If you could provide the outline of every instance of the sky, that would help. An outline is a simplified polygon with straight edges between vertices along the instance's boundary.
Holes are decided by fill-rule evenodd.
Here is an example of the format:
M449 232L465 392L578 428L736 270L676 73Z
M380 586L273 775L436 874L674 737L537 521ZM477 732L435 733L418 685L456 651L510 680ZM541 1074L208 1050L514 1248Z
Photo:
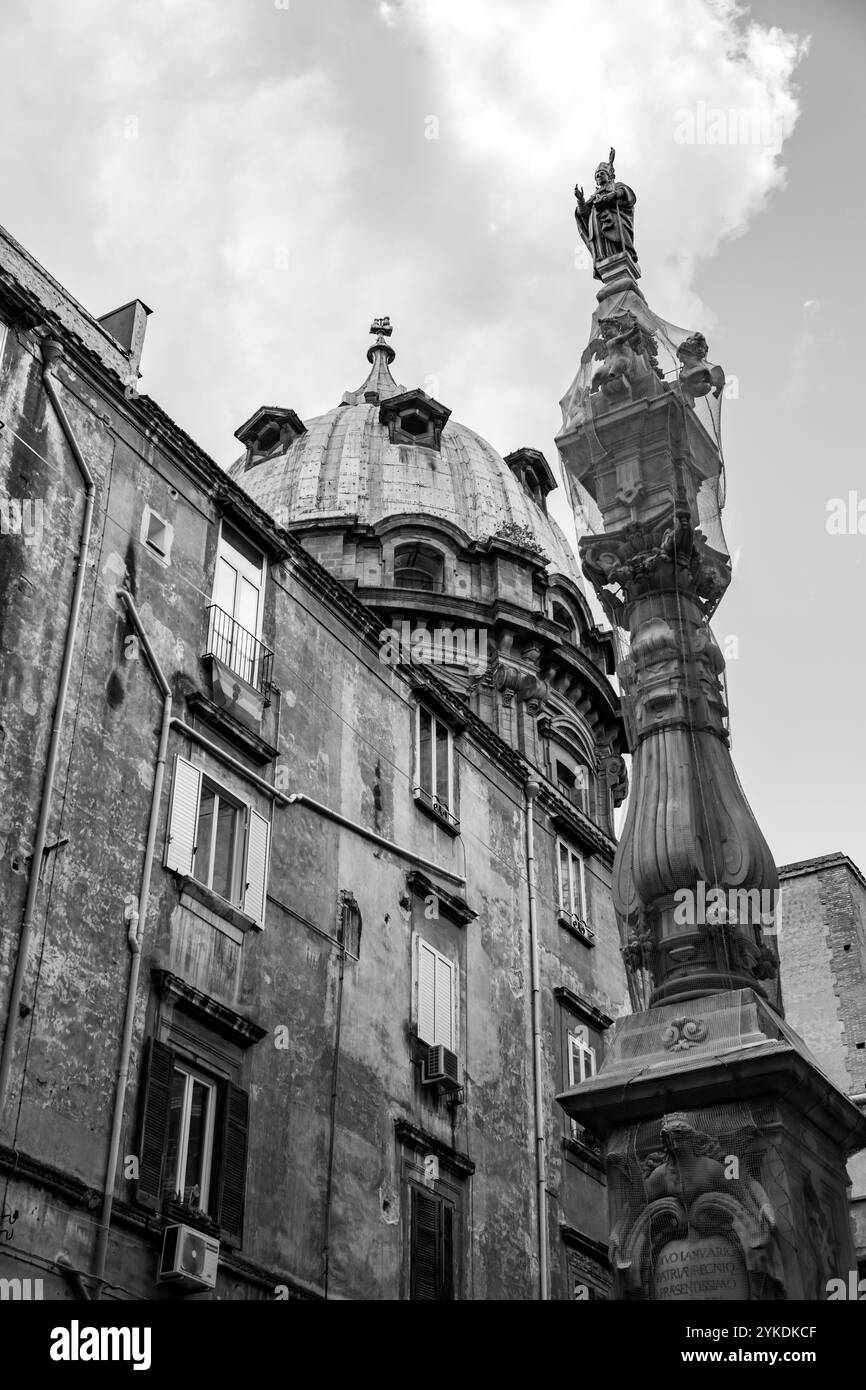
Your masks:
M542 449L555 469L559 404L586 344L596 291L573 224L574 183L591 190L595 166L615 145L617 175L637 191L636 238L647 300L661 317L708 336L711 358L730 374L722 420L728 487L725 528L735 576L712 624L727 651L734 759L747 795L779 864L842 850L866 871L863 606L866 595L866 482L862 418L863 66L866 55L866 7L857 0L762 0L747 8L721 0L94 0L5 0L0 16L3 56L0 222L95 315L139 297L151 307L140 386L224 466L241 452L232 432L262 403L293 407L305 420L330 408L364 380L371 318L392 317L398 381L424 387L503 453L525 444ZM552 510L566 524L564 488Z

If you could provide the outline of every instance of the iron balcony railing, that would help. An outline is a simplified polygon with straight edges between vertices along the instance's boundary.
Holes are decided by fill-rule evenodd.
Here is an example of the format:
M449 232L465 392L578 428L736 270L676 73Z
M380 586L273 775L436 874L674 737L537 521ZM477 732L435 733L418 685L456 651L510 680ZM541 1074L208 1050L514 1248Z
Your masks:
M208 624L205 656L213 656L250 685L264 694L267 702L269 694L272 670L273 652L217 605L210 605L207 609Z

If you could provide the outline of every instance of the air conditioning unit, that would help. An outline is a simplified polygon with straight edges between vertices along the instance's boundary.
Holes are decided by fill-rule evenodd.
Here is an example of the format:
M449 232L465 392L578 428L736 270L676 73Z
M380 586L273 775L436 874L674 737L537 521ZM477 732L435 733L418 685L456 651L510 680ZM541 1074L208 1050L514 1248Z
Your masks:
M157 1279L157 1283L171 1283L192 1290L215 1288L220 1245L219 1241L183 1224L171 1224L165 1229Z
M459 1065L457 1055L440 1044L428 1046L426 1058L422 1062L422 1082L427 1085L437 1084L441 1090L459 1086Z

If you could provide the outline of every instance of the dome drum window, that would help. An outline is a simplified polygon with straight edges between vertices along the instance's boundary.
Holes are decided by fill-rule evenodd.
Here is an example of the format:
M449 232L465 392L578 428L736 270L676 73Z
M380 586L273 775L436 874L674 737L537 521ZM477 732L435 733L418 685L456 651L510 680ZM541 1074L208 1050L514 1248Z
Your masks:
M380 422L388 428L390 443L413 445L439 450L442 430L450 417L451 410L417 388L389 398L382 403L379 414Z
M444 588L444 559L441 553L433 547L419 543L398 546L394 553L394 583L396 587L434 592L442 592Z

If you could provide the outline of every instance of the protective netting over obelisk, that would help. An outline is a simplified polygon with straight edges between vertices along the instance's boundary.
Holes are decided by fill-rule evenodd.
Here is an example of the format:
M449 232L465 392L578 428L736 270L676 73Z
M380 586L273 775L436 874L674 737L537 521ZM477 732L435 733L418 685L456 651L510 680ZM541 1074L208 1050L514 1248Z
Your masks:
M563 424L557 442L574 505L582 566L620 640L619 682L632 770L628 810L614 862L612 890L634 1012L618 1024L598 1075L559 1097L570 1116L603 1137L611 1219L610 1252L617 1298L758 1299L814 1298L853 1256L845 1198L844 1152L866 1144L866 1120L820 1071L800 1039L784 1022L778 988L778 877L772 856L740 785L731 759L724 662L710 623L732 577L720 516L725 494L720 415L725 379L701 333L677 328L652 311L640 289L634 223L635 193L614 175L614 150L598 167L591 198L577 188L576 220L602 288L577 373L562 401ZM816 1242L815 1210L826 1239Z

